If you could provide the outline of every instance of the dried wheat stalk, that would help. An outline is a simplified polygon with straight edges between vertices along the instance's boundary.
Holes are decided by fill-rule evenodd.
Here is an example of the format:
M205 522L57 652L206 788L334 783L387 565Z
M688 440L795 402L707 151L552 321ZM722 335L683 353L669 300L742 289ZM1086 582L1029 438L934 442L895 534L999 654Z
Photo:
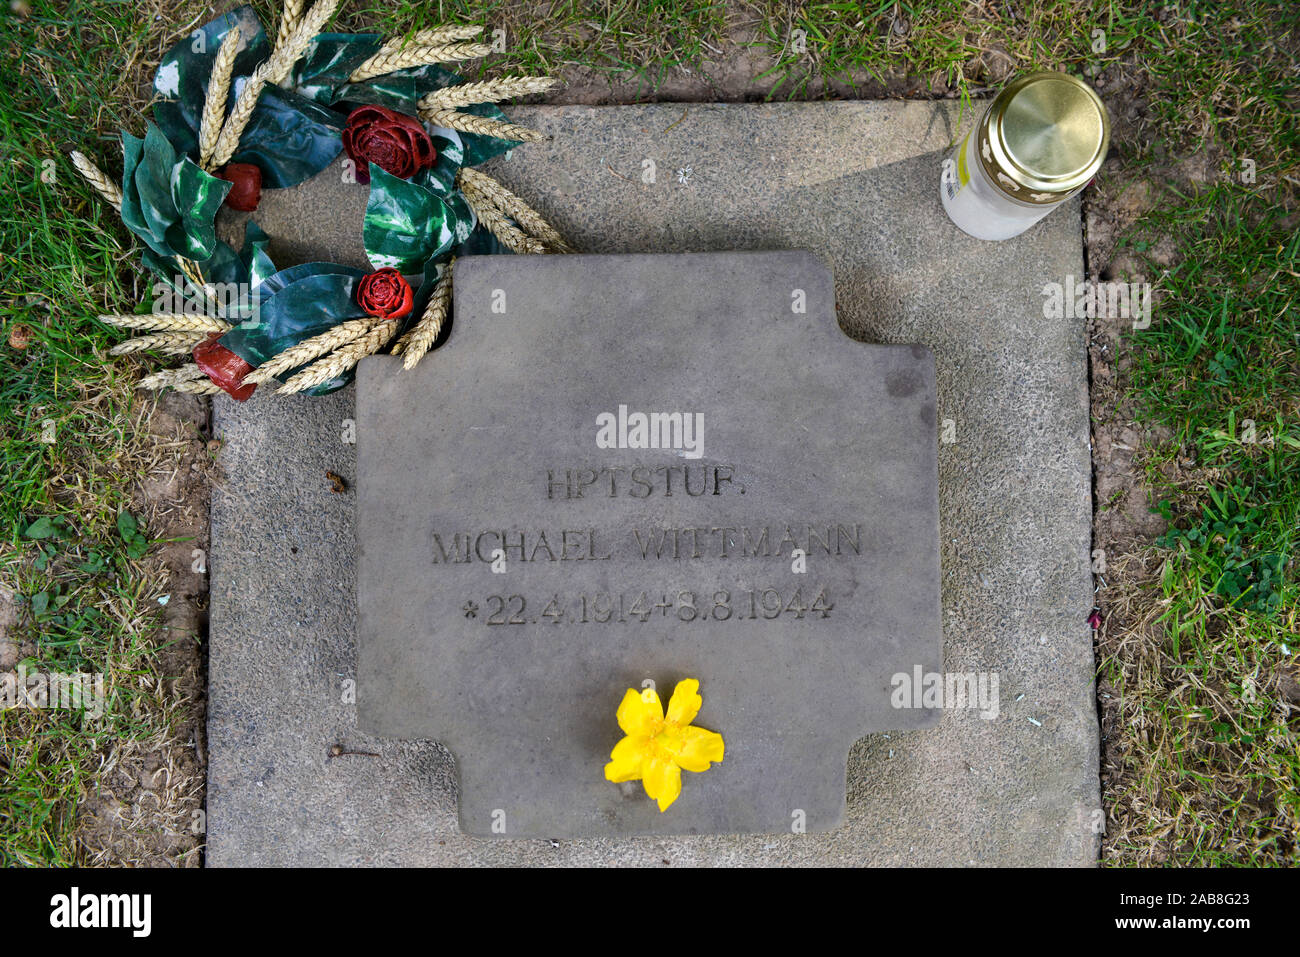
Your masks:
M179 392L204 395L218 395L224 391L220 386L208 379L196 379L193 380L175 383L170 387Z
M244 384L259 384L269 381L287 370L295 368L334 351L360 337L375 325L375 319L358 319L342 323L318 335L305 340L283 351L260 365L243 379Z
M399 325L399 319L382 320L363 336L344 346L293 376L278 389L276 394L290 394L306 390L326 382L352 368L363 358L376 352L391 340Z
M443 275L437 282L421 319L403 338L404 369L410 370L415 367L439 335L447 315L450 304L452 287L452 269L453 259L447 266Z
M99 320L111 326L159 332L179 332L208 333L228 331L231 327L230 322L214 317L191 315L176 313L151 313L138 315L130 314L107 314L98 316Z
M422 98L418 103L420 110L451 109L474 104L497 102L511 98L545 92L557 84L559 80L549 77L512 76L477 82L454 85L431 93Z
M417 46L438 46L459 41L471 39L482 33L483 26L461 25L452 25L439 28L418 31L410 37L394 37L386 41L379 52L391 52Z
M120 187L115 183L91 160L79 151L72 151L70 157L76 169L101 196L104 200L120 213L122 201L122 193Z
M342 0L317 0L288 36L278 39L271 55L263 65L263 75L268 83L280 85L289 75L293 66L307 51L315 37L321 32Z
M349 77L349 82L356 83L397 70L433 64L477 58L488 55L491 51L490 45L478 43L448 43L431 46L416 46L394 49L383 49L359 65Z
M535 130L514 124L477 116L450 109L435 108L419 109L420 118L433 125L455 130L519 141L530 142L542 139L542 134Z
M211 162L214 168L225 165L233 155L255 108L262 91L268 83L279 84L289 75L295 62L304 54L312 41L333 14L340 0L317 0L292 33L277 44L270 57L260 65L247 80L214 146Z
M170 332L146 335L125 341L110 349L110 355L122 355L145 351L160 351L166 354L177 355L188 354L211 333L204 331L197 332Z
M265 77L259 75L260 69L247 79L236 102L225 122L214 146L210 160L212 168L218 168L228 163L236 150L240 139L250 119L262 91L267 83Z
M468 188L472 191L480 194L517 223L523 230L561 252L569 253L574 251L555 228L548 223L541 215L495 179L470 167L463 167L458 174L458 182L462 189Z
M241 32L236 26L228 32L218 51L210 77L201 122L199 140L201 168L209 172L216 167L211 162L224 119L230 88L235 57L241 40Z
M206 374L194 362L178 368L160 371L141 379L137 384L137 389L156 390L168 387L175 387L181 383L200 380L207 380Z
M198 266L194 261L186 257L177 255L176 260L179 268L193 288L196 297L201 294L205 302L212 295L212 291L204 279Z
M543 241L527 235L507 220L504 214L493 204L491 200L472 186L465 184L462 188L462 194L475 213L479 221L484 225L507 247L517 253L526 254L544 254L550 251Z
M305 0L283 0L281 16L276 35L277 45L286 40L294 31L301 22L305 9Z

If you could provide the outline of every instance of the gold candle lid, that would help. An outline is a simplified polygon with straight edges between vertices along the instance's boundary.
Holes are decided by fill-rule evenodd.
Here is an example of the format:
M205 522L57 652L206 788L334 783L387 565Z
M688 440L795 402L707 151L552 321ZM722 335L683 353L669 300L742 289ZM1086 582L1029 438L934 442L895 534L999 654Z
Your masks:
M1109 116L1098 95L1084 83L1061 72L1031 74L1016 80L999 93L983 117L976 137L980 162L990 179L1011 198L1034 205L1058 202L1085 186L1099 169L1105 157L1109 140Z

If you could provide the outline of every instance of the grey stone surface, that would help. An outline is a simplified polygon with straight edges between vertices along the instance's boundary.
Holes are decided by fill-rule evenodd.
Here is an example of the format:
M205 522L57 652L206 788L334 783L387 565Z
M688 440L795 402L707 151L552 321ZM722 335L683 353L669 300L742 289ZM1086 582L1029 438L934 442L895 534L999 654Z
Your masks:
M924 347L864 345L845 338L835 318L833 277L814 255L795 251L668 255L467 257L454 264L454 330L434 360L405 375L397 357L364 359L357 383L358 728L366 732L445 744L457 761L460 827L475 836L573 837L789 831L796 815L807 831L829 830L842 821L846 756L864 733L932 726L939 711L893 707L891 677L941 669L935 400L932 355ZM704 774L686 773L682 795L662 813L638 783L610 784L601 772L621 734L613 714L626 689L653 680L666 699L678 679L697 678L705 701L697 724L724 734L727 758ZM637 435L636 416L677 415L678 431Z
M1077 200L1065 205L1021 236L998 245L968 238L946 219L937 196L941 154L958 130L957 108L950 104L888 102L761 105L513 108L512 115L555 136L492 163L490 171L541 209L584 251L608 253L807 248L833 267L841 327L864 342L925 344L935 353L939 428L951 419L953 442L938 445L945 667L950 671L998 671L1002 712L990 722L969 709L946 711L933 729L872 735L856 743L848 756L846 820L830 833L775 836L492 841L465 836L456 825L455 764L447 751L431 743L394 742L361 734L340 683L355 678L355 499L330 493L325 469L355 478L355 447L340 440L354 407L352 388L327 398L214 403L226 480L214 493L210 675L208 860L214 864L813 864L1093 864L1097 854L1098 736L1092 687L1089 474L1085 338L1080 322L1042 318L1042 285L1083 271ZM364 191L325 171L281 223L303 235L328 235L341 260L357 252ZM333 743L381 755L326 758ZM646 158L656 164L656 183L641 183Z

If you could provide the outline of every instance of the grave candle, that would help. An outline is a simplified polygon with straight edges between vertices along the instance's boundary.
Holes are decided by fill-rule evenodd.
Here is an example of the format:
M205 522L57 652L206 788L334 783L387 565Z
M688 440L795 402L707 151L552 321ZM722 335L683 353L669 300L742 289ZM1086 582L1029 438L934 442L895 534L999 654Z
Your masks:
M945 209L958 228L979 239L1004 240L1020 234L1089 184L1105 157L1109 138L1109 117L1098 95L1082 82L1067 75L1053 72L1027 75L1009 85L987 106L979 121L944 164L939 193Z

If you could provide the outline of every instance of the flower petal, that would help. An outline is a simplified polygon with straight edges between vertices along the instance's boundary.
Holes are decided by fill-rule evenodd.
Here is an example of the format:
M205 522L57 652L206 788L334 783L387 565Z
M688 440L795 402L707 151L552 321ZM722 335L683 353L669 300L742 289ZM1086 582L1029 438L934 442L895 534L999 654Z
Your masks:
M617 711L618 724L626 735L650 737L659 730L663 720L662 705L654 688L648 688L639 693L632 689L628 689Z
M667 755L653 755L647 757L643 766L643 784L648 796L656 800L662 813L677 799L681 790L681 770Z
M628 736L621 739L611 752L611 761L605 765L604 769L607 780L617 783L639 779L642 775L643 762L649 750L648 739Z
M673 756L677 763L684 769L694 772L701 772L707 770L712 762L722 762L724 754L724 742L721 734L696 727L685 727L680 730L680 743Z
M702 705L702 697L698 694L699 682L695 679L684 679L677 684L672 695L668 708L668 720L684 727L693 721Z

